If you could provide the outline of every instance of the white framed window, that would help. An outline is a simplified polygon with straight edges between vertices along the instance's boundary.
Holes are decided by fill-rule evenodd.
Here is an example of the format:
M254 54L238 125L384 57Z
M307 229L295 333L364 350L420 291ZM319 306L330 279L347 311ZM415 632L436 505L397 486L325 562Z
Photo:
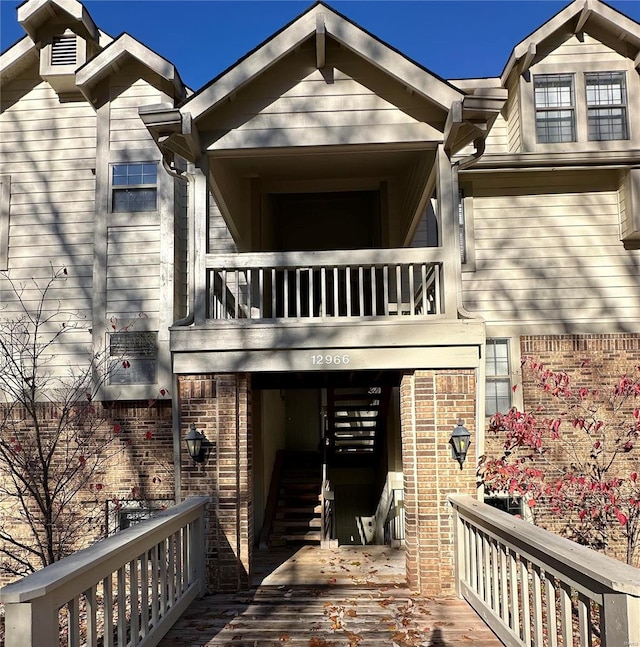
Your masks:
M595 141L625 140L629 138L627 114L627 101L626 78L624 71L602 72L585 73L585 85L587 108L588 140Z
M488 339L486 343L486 374L485 397L485 416L491 416L498 412L505 413L512 407L512 400L509 339Z
M138 162L136 163L119 163L111 165L111 212L116 213L139 212L148 212L157 211L157 186L158 164L154 162Z
M172 499L155 499L145 500L133 499L111 500L107 501L108 534L110 535L133 526L142 521L167 508L172 504Z
M157 381L158 347L157 332L118 332L109 334L109 349L110 361L108 381L109 385L155 384Z
M484 503L515 516L524 517L525 508L522 496L505 494L492 494L484 497Z
M536 123L536 133L538 143L549 143L572 142L576 141L574 74L545 74L543 75L534 75L534 96Z

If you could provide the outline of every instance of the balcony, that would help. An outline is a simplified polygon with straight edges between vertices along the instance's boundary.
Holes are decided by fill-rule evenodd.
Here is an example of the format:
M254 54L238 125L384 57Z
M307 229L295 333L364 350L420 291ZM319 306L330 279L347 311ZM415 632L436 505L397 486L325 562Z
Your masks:
M457 273L444 248L420 248L204 254L197 295L195 326L174 326L171 331L171 347L176 372L203 371L279 370L396 369L425 365L436 360L439 348L451 348L448 357L454 366L476 366L484 332L480 321L459 319L457 308ZM369 351L376 348L375 358Z

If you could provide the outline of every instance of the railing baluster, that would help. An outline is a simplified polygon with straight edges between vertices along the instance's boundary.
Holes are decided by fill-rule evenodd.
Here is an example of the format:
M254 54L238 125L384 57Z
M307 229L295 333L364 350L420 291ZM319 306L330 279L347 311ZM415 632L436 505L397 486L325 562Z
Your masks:
M296 317L302 317L301 304L301 269L296 267L295 282L296 308Z
M270 273L271 279L271 283L270 287L271 291L271 319L277 318L277 282L276 269L272 268Z
M247 272L247 318L252 318L252 302L253 280L253 269L249 269Z
M557 647L558 643L557 638L557 623L556 600L555 592L556 592L555 582L554 577L545 572L546 612L547 610L547 627L549 642L549 647Z
M314 288L313 269L309 267L308 274L308 298L309 312L308 316L313 319L314 315Z
M427 287L427 268L426 263L422 263L421 266L422 297L423 316L428 316L430 310L429 305Z
M167 598L168 594L167 579L167 559L166 550L167 552L166 540L164 540L158 544L159 575L160 583L160 616L165 617L167 610Z
M484 564L485 577L484 580L485 585L484 598L487 603L491 606L492 602L492 580L491 557L491 548L489 536L483 534L483 542Z
M359 302L359 314L361 317L365 315L364 304L364 270L363 266L358 266L358 280Z
M497 541L491 540L490 544L491 550L491 554L492 574L491 579L492 607L496 614L500 616L500 580L498 556L498 548Z
M160 603L159 590L159 559L158 557L159 545L155 545L152 549L151 558L152 556L151 563L152 572L151 579L151 598L152 626L157 626L159 618Z
M129 585L130 607L130 626L131 644L134 645L138 642L139 634L139 612L138 607L139 593L138 570L138 560L135 559L130 562L129 567L130 580Z
M522 639L526 645L531 645L531 621L530 600L529 577L529 566L527 561L521 557L520 560L520 575L521 593L522 615Z
M442 314L441 309L440 284L440 266L435 264L434 271L434 314Z
M480 597L484 599L485 592L484 587L484 543L482 534L477 530L475 531L476 539L476 544L477 556L476 560L477 570L477 585L476 590Z
M226 269L221 270L222 294L222 310L220 318L223 319L228 319L227 308L227 273Z
M410 311L408 314L412 316L416 314L415 311L415 297L414 274L414 264L410 263L408 266L409 290L409 303Z
M125 567L123 566L117 570L117 611L118 615L117 620L117 625L118 643L119 647L126 647L127 640L126 595L126 574Z
M518 633L520 625L519 605L518 596L518 563L516 553L511 548L508 553L509 557L509 570L510 604L510 620L509 625L511 629Z
M321 317L326 317L327 309L327 305L326 300L327 300L326 277L326 268L322 267L320 271L321 291Z
M264 269L260 267L258 271L259 275L259 318L261 319L265 318L265 306L264 283Z
M372 266L370 269L371 283L371 300L372 304L371 313L372 317L377 315L377 290L376 271L376 267Z
M283 316L288 319L289 316L289 271L286 267L283 271Z
M339 277L338 268L334 266L333 271L333 289L334 293L333 304L334 308L333 317L339 317Z
M168 591L167 596L168 604L168 608L172 607L175 600L175 534L167 538L168 562L168 571L167 575L168 583Z
M94 647L97 643L97 619L98 615L97 598L97 585L94 585L84 593L86 604L86 643L88 647Z
M397 316L402 316L403 308L403 300L402 277L402 269L399 263L396 267L396 288L398 305L397 310Z
M499 600L502 620L508 625L509 618L509 597L508 584L507 561L507 554L505 546L501 544L498 544L500 575Z
M141 619L140 626L141 630L140 634L142 638L148 634L149 626L149 564L148 553L145 551L140 557L140 584L141 598L140 602L141 608Z
M238 319L239 312L240 294L239 270L237 268L234 272L235 289L234 310L234 318Z
M543 645L543 624L542 601L541 570L539 566L535 564L532 564L533 588L533 618L534 640L534 645Z
M571 591L571 587L562 581L559 588L562 631L562 638L564 647L573 645L573 621L572 612Z
M114 602L113 597L113 589L112 574L103 579L103 609L104 617L103 640L104 647L114 647L113 626L113 606Z
M174 536L175 552L175 599L179 599L183 591L182 580L183 565L182 560L182 551L181 532L178 530Z
M68 643L69 647L80 647L79 606L79 597L76 596L68 602L67 607L68 624L67 628L68 634Z
M591 600L581 593L578 596L578 609L579 631L579 643L580 647L591 647L593 642L591 612Z
M388 265L383 265L383 290L384 308L384 312L385 316L389 316L390 287L389 289L389 270Z
M351 269L348 265L345 269L345 287L346 309L346 317L352 317L353 315L352 305L351 298Z

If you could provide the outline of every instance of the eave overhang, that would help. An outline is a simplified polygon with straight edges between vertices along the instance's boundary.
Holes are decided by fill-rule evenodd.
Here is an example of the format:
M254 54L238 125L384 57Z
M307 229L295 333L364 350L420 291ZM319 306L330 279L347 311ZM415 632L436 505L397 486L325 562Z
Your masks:
M462 92L376 38L323 3L318 3L311 8L191 97L183 104L183 108L191 114L194 120L198 120L276 63L311 38L316 39L317 65L321 66L325 64L326 39L330 37L404 85L409 90L447 111L453 102L461 100L463 96Z
M18 8L17 15L18 21L34 42L38 42L40 29L47 23L57 19L64 23L76 33L95 42L99 41L100 33L88 12L82 4L76 0L29 0Z
M20 71L32 63L38 60L38 49L30 36L25 36L19 41L0 56L0 81L4 83L18 75Z
M620 54L633 60L636 68L640 69L640 24L609 6L599 0L575 0L517 45L513 50L501 75L501 81L504 86L508 78L515 68L520 75L524 73L533 65L545 57L558 46L575 36L587 33Z
M97 55L78 70L76 74L76 84L88 101L93 102L93 91L100 81L117 71L127 59L135 59L169 83L173 88L174 96L178 101L186 95L186 89L174 65L136 40L128 34L124 33L114 40Z

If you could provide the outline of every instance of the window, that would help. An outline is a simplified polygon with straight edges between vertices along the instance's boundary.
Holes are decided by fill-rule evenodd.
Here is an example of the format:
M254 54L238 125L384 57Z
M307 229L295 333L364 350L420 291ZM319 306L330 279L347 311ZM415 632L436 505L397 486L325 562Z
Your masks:
M592 141L623 140L628 139L626 83L624 72L599 72L585 74L588 128L588 139Z
M148 212L157 210L157 163L126 163L112 165L112 212Z
M523 517L523 502L522 497L518 496L502 495L492 495L484 497L484 503L491 506L515 516Z
M133 499L131 500L122 500L116 501L110 499L107 503L108 531L110 535L128 528L142 521L167 508L172 503L170 499L165 500L163 499L143 500Z
M157 380L156 374L157 370L157 332L124 332L122 333L112 333L110 337L109 350L111 360L110 364L109 385L136 384L155 384Z
M498 412L505 413L511 408L511 390L509 344L509 339L488 339L486 347L486 391L485 412L486 416L491 416Z
M576 142L575 122L574 79L573 74L534 75L534 95L536 115L536 124L537 142L542 143Z

